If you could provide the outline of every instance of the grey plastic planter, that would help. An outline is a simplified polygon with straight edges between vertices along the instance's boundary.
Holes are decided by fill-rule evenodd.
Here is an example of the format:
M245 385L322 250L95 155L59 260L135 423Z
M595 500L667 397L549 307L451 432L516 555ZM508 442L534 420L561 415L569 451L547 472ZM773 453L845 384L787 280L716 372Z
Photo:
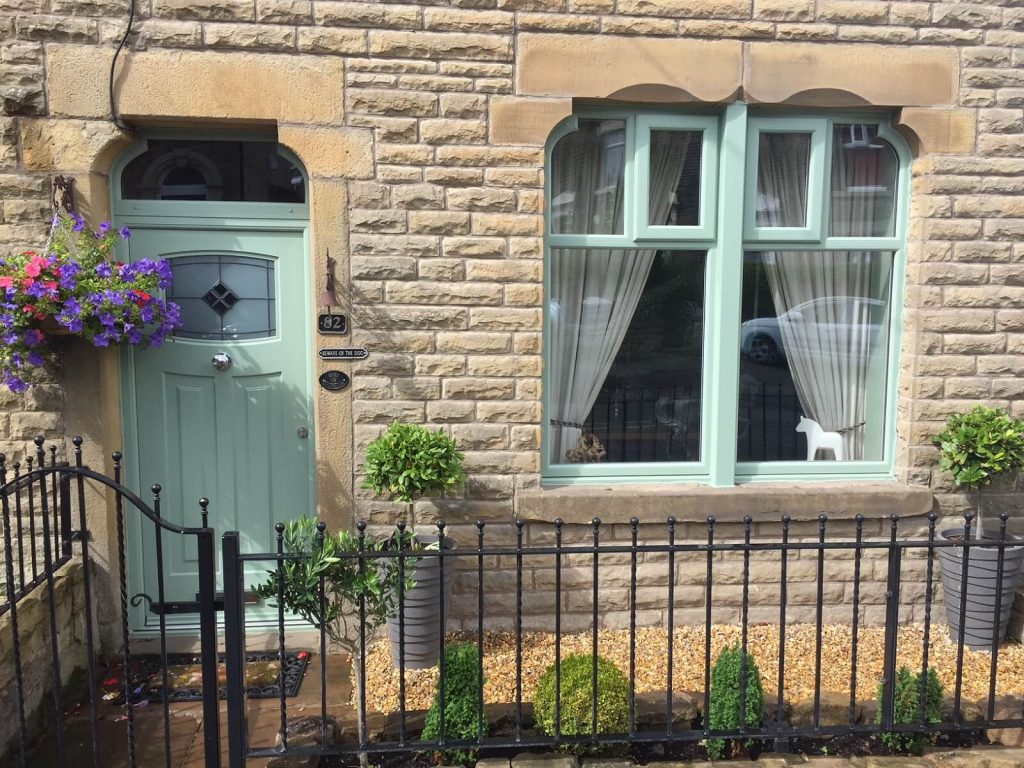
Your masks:
M440 558L434 550L416 552L418 560L411 577L417 586L406 592L404 602L404 660L406 669L421 669L435 666L439 662L442 636L440 621L442 595ZM400 665L400 619L396 616L387 620L387 631L391 646L393 664L397 669ZM444 563L444 585L443 594L446 618L450 616L450 599L456 560L447 556ZM423 545L436 544L438 537L417 534L416 538ZM446 537L444 550L449 551L455 548L455 541Z
M974 650L991 651L994 623L999 620L999 641L1005 637L1012 606L1024 563L1024 544L1005 547L1000 606L997 613L996 606L998 547L971 547L968 563L966 609L963 617L966 646ZM963 571L963 547L940 548L941 579L950 638L956 643L959 635L961 620L961 586ZM947 541L963 536L963 529L950 529L941 532L942 538Z

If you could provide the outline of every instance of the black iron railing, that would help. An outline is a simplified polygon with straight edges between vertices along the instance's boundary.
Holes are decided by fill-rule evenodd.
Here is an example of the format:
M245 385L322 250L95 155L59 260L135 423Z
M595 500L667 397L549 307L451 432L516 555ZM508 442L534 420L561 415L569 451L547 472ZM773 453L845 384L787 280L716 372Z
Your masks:
M775 534L753 536L754 521L746 516L738 535L721 535L725 526L708 517L705 538L683 538L681 524L669 517L656 541L640 540L640 520L631 520L628 540L602 538L607 526L594 519L588 541L565 544L566 525L552 522L553 545L525 546L523 521L514 523L512 539L500 534L489 544L488 533L505 526L478 522L473 545L445 549L446 525L437 524L438 550L415 552L415 558L436 559L443 583L447 568L476 576L474 595L461 595L477 611L472 625L463 619L461 636L477 644L479 679L476 707L485 714L484 681L485 639L490 621L489 600L500 596L486 586L486 575L497 567L514 568L515 662L506 674L515 678L511 709L514 725L506 735L481 734L475 739L454 738L444 730L444 684L437 688L441 733L435 738L420 737L406 701L405 633L400 632L395 663L399 670L397 724L369 733L367 690L383 683L367 678L368 637L365 594L351 608L359 620L353 706L360 726L352 738L335 742L326 728L329 707L341 703L341 692L328 689L326 631L320 629L320 712L323 722L318 743L293 744L279 734L276 744L249 742L242 668L246 649L245 610L245 565L262 564L279 577L286 562L303 556L284 552L279 534L277 553L241 554L237 532L223 536L225 579L225 638L228 669L228 714L229 766L241 768L247 760L282 755L331 755L403 753L460 749L497 750L581 745L679 743L721 738L752 739L785 750L793 739L856 734L976 732L983 728L1017 728L1024 725L1024 678L1013 692L1021 704L1017 713L997 718L996 699L1001 637L999 616L994 617L987 709L977 718L964 714L965 620L951 638L957 647L951 711L936 720L926 712L925 684L935 663L929 652L938 631L932 609L938 601L936 559L941 551L955 548L964 561L959 615L967 614L968 562L978 549L998 551L995 606L1000 606L1005 553L1017 544L1007 536L1005 514L996 537L979 540L972 537L973 515L966 514L960 540L936 537L936 514L929 517L925 537L901 539L897 515L874 521L856 516L852 536L830 537L828 516L820 515L816 535L792 536L789 516L782 517ZM636 684L630 684L628 727L617 733L600 732L595 696L589 733L562 733L562 649L569 636L563 632L563 574L590 563L589 649L593 656L592 686L597 687L602 617L609 610L628 610L628 679L637 681L638 654L650 655L650 648L638 648L637 594L644 585L638 566L650 570L650 561L664 569L664 626L667 643L663 725L646 726L638 718ZM813 690L810 722L788 722L784 716L768 717L759 726L746 725L749 701L746 669L751 623L751 559L777 563L779 577L777 678L774 690L765 689L766 702L774 700L776 713L786 712L787 651L790 569L797 563L814 563ZM549 628L554 633L555 725L553 734L530 730L524 703L524 602L537 600L524 584L524 561L549 561L554 571L554 599ZM693 728L675 727L674 630L680 628L676 596L685 564L692 579L693 565L704 568L703 720ZM713 730L706 715L711 709L712 642L716 601L722 583L735 584L738 577L742 592L737 620L741 655L739 727ZM895 701L902 590L907 562L925 563L920 657L921 697L916 718L900 719ZM822 718L822 652L826 610L848 611L850 631L849 719ZM870 571L884 586L884 654L880 676L863 677L858 639L864 633L862 576ZM337 554L356 563L360 575L374 569L398 569L400 586L410 552L402 547L370 548L365 524L358 525L358 550ZM854 586L848 602L826 606L827 566L837 558L854 560ZM602 572L629 563L628 605L610 603L603 595ZM861 693L873 699L877 686L881 691L878 722L859 722ZM278 652L283 660L288 649L284 607L278 612ZM441 599L437 645L442 648L451 635L445 621L446 602ZM288 733L289 713L283 696L280 703L280 734ZM398 621L403 626L405 591L398 586ZM446 676L442 651L438 674ZM324 585L321 579L319 599L324 606Z
M122 483L122 454L114 453L112 478L83 466L82 438L74 437L74 465L56 462L57 448L45 449L42 437L35 439L35 456L11 465L13 480L4 456L0 453L0 486L6 602L0 606L0 619L9 625L16 711L16 744L4 746L22 768L38 763L32 754L33 734L29 729L30 708L42 708L47 738L55 745L53 758L58 767L85 765L102 768L110 762L103 756L123 750L130 768L137 766L136 709L143 701L135 687L138 683L130 636L129 607L157 602L141 593L129 598L125 520L134 508L143 523L149 522L155 531L158 601L164 603L163 535L193 536L197 545L201 662L202 669L204 765L208 768L220 767L218 716L216 578L214 531L207 526L205 499L202 504L202 526L193 528L176 525L160 516L160 485L154 485L152 507ZM101 710L95 586L87 511L87 488L91 486L112 501L116 520L117 574L111 586L116 592L121 636L119 681L124 727L122 744L103 743L100 730ZM77 557L81 560L80 593L63 599L82 600L81 619L84 625L84 654L62 651L59 619L68 609L57 602L56 578L59 570ZM66 737L68 714L80 701L65 697L69 665L83 654L87 678L88 746L70 745ZM32 590L45 587L46 649L28 645L19 623L20 603ZM163 761L170 768L172 751L165 618L159 614L161 681ZM49 665L48 678L42 681L42 699L38 687L26 685L28 658L35 664ZM106 515L106 504L99 500L95 513Z

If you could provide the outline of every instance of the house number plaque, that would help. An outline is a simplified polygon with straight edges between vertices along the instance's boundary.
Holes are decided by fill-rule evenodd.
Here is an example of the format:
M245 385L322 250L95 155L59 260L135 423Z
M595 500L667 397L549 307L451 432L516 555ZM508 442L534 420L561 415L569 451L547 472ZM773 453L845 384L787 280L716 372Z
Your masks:
M368 350L365 348L320 348L317 355L322 359L327 360L348 360L363 359L368 356Z
M320 385L325 389L331 391L340 391L346 388L350 382L350 378L346 373L336 370L330 370L320 374L319 381Z
M318 332L322 335L341 335L348 333L347 324L347 316L339 314L322 313L318 315Z

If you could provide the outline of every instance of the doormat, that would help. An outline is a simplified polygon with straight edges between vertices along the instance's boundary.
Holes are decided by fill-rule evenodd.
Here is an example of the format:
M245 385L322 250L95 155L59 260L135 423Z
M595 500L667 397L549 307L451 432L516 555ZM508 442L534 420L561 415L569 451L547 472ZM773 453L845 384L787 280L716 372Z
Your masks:
M200 656L187 654L167 654L169 703L202 701L202 673ZM275 698L280 696L279 662L277 653L248 653L245 661L246 691L248 698ZM146 655L132 658L131 694L132 704L161 703L163 681L161 657L157 655ZM284 671L284 685L286 698L298 695L311 654L305 651L286 653ZM124 703L124 691L119 669L101 681L104 701L119 705ZM219 699L226 699L226 669L224 655L219 655L218 662Z

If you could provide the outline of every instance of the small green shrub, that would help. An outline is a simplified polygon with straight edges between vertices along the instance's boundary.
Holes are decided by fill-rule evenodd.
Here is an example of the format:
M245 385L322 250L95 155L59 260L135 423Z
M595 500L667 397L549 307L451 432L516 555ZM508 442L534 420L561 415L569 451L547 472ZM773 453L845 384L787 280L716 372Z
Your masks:
M733 646L722 650L712 668L710 698L708 718L710 730L734 730L739 728L741 720L740 695L741 670L743 655L738 647ZM758 728L762 724L764 697L759 670L752 656L746 653L746 691L745 706L747 727ZM723 759L727 756L734 756L740 747L749 748L754 745L754 740L738 741L721 739L708 739L706 746L709 757L713 760Z
M372 489L376 496L387 495L400 502L410 503L422 495L443 494L462 485L466 478L462 463L465 456L458 451L455 441L440 429L434 432L421 425L402 424L396 421L381 435L367 446L366 453L364 488Z
M421 739L435 740L441 737L440 724L440 685L444 684L445 707L444 740L461 740L476 739L487 730L484 715L479 708L479 689L482 684L479 673L477 645L467 643L453 643L445 647L445 669L444 680L438 682L438 691L426 717ZM476 750L446 750L441 753L444 763L470 763L475 759Z
M897 672L894 689L893 716L893 724L910 724L918 722L921 687L921 674L912 674L907 667L903 666ZM907 752L919 755L926 744L934 741L934 735L899 732L881 733L881 741L890 749L896 752ZM926 722L933 723L940 722L943 687L934 669L929 669L926 685L924 714ZM875 723L881 725L883 716L883 685L879 684L877 695L877 711Z
M563 659L560 666L561 702L560 731L564 736L587 735L592 734L593 690L593 656L589 654L572 654ZM597 656L597 733L625 733L628 729L629 696L630 684L625 675L612 663ZM556 694L555 665L551 665L539 679L534 699L534 714L537 726L544 734L555 735L555 716Z

